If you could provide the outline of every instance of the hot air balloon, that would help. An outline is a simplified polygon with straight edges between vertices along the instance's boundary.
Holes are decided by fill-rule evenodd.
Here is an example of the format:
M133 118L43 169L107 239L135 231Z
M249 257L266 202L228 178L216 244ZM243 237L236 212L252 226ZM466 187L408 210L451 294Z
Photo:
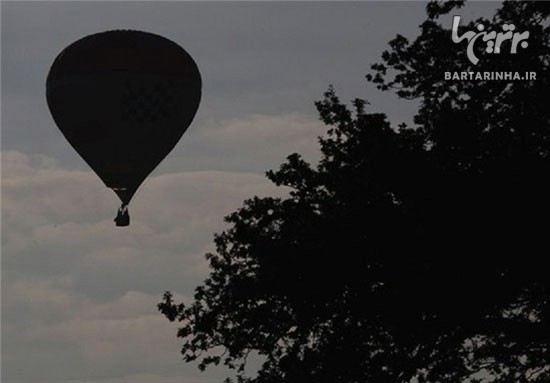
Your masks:
M151 33L131 30L116 30L89 35L71 44L58 55L49 72L46 83L46 97L49 108L55 122L67 140L104 183L116 193L122 203L115 220L117 226L129 226L128 204L143 181L174 147L187 129L196 114L201 97L201 77L195 62L183 48L168 39Z

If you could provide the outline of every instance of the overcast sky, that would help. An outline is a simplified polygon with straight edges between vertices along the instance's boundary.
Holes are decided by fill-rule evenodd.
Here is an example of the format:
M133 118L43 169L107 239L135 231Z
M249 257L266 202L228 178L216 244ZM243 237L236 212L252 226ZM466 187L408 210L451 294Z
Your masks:
M177 328L157 313L156 306L165 290L171 290L180 299L188 299L209 271L203 254L212 250L212 235L224 228L222 217L239 207L244 199L255 195L284 194L266 181L264 171L278 166L289 153L299 152L312 162L319 158L316 137L324 133L313 104L332 83L344 102L357 97L369 99L373 111L387 113L392 122L410 121L416 104L400 101L390 93L381 93L363 79L371 63L378 61L381 53L397 33L414 38L424 17L424 2L287 3L95 2L1 2L2 91L2 382L11 383L120 383L202 383L221 382L224 370L213 370L200 374L195 365L184 365L179 354L180 342L175 336ZM203 77L203 98L197 117L178 145L145 182L130 205L132 224L126 228L116 228L112 221L119 202L71 148L53 123L45 101L45 78L55 56L70 43L86 35L110 29L139 29L163 35L183 46L196 60ZM483 6L478 4L460 14L480 16Z

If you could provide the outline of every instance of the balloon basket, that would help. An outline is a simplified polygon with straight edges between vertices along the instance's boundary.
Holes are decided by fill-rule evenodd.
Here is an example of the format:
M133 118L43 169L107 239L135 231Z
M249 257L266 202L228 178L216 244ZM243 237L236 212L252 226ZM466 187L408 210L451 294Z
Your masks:
M129 226L130 222L130 219L128 210L128 206L123 204L118 210L117 215L114 220L115 222L117 227L124 227Z

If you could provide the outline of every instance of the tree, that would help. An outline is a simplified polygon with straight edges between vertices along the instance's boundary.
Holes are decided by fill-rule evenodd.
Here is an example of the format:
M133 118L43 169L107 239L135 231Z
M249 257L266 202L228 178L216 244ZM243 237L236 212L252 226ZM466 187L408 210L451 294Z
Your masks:
M225 219L232 227L215 237L216 253L207 254L212 273L196 291L192 305L176 304L168 291L158 308L168 319L182 322L178 335L184 340L182 352L186 361L200 360L199 368L221 363L236 369L238 382L344 382L471 382L495 379L499 382L548 382L550 378L550 280L546 266L550 186L545 178L550 172L550 123L548 70L550 63L549 4L541 2L505 2L490 20L478 20L462 27L462 32L482 22L492 30L507 22L530 32L529 48L518 54L491 55L478 46L480 61L476 67L465 57L465 47L451 43L450 32L439 21L440 16L462 6L462 2L430 3L427 8L428 17L414 43L398 35L366 78L383 90L396 90L399 96L421 100L414 127L392 127L383 114L366 113L368 102L354 99L351 109L340 101L331 87L316 105L322 120L328 127L326 135L319 139L323 158L315 168L293 153L278 170L266 173L271 182L292 188L288 198L253 198ZM444 71L526 71L537 71L537 81L444 81ZM249 353L259 353L265 360L256 377L245 377L244 368Z

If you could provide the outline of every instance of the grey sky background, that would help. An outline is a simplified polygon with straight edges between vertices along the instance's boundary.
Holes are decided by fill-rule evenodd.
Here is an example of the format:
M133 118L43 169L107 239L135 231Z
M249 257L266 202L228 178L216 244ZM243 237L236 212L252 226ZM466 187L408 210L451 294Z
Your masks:
M179 354L180 341L175 337L177 326L169 323L155 310L164 290L172 290L179 299L189 300L195 288L209 273L203 254L213 250L212 235L225 227L222 218L254 195L283 195L286 191L277 189L262 176L266 170L277 167L290 152L299 152L312 162L318 158L317 137L325 132L313 104L332 83L344 102L357 97L369 99L373 111L387 113L392 122L410 121L416 104L398 100L393 94L379 92L363 78L397 32L413 38L424 15L424 2L304 2L300 3L214 2L1 2L2 97L2 383L120 383L202 383L221 382L223 368L200 374L195 365L184 365ZM55 56L70 43L86 35L110 29L139 29L163 35L183 46L197 62L203 78L203 99L196 119L175 149L144 184L130 206L132 225L117 229L112 221L119 202L72 149L55 126L45 103L45 78ZM481 16L492 4L472 4L460 14L468 18Z

